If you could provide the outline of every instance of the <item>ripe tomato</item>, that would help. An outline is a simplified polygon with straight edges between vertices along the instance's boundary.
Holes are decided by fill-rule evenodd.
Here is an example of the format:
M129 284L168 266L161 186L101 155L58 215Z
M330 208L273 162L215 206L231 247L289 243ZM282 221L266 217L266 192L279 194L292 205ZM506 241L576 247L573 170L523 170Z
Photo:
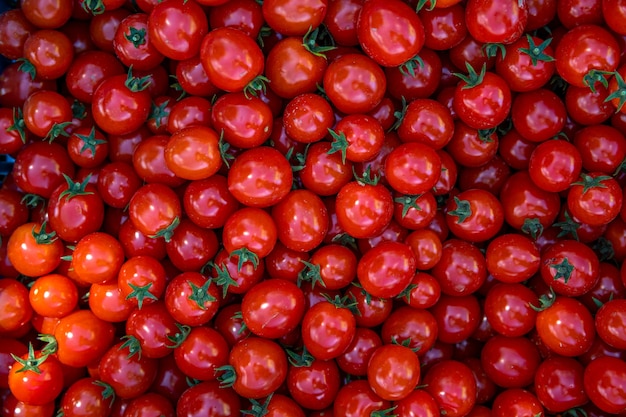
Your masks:
M66 417L85 417L89 416L98 417L107 417L110 413L112 404L114 399L112 397L113 393L108 386L94 378L90 377L85 377L73 383L65 392L61 397L60 408Z
M567 207L570 212L575 218L584 223L593 226L599 226L607 224L616 218L622 208L622 203L623 199L622 190L616 180L609 176L597 172L593 172L588 174L582 174L579 181L572 183L567 196Z
M308 0L304 2L291 0L270 0L266 3L262 3L262 13L266 23L275 31L286 36L303 36L309 31L318 27L322 22L325 16L328 4L328 0Z
M9 334L16 331L29 328L28 324L33 316L33 309L29 302L29 290L22 283L15 279L9 278L0 279L0 299L1 303L0 316L0 334Z
M461 417L467 415L475 405L476 395L476 382L473 373L469 367L461 362L453 360L443 360L430 368L423 377L422 383L426 387L423 389L432 395L439 407L440 411L451 417Z
M200 417L209 415L217 417L228 417L241 410L242 402L239 396L232 388L226 387L220 387L219 381L206 381L190 387L182 393L177 402L177 413L192 417Z
M536 372L534 386L537 397L541 403L549 412L558 413L573 408L582 406L588 401L588 397L583 385L583 377L584 369L582 364L573 358L555 356L545 358L538 367Z
M175 132L170 138L165 148L164 158L167 166L177 177L189 180L199 180L207 178L217 173L222 164L219 147L219 135L212 129L205 126L190 126Z
M389 409L391 404L390 402L379 397L372 389L366 380L353 380L342 386L337 394L333 407L333 417L355 417L380 414Z
M382 242L373 248L365 253L358 263L357 272L358 279L364 290L368 293L374 296L384 298L390 298L399 295L409 284L415 273L416 267L415 257L410 246L403 243L395 242Z
M216 131L220 132L220 136L225 142L238 148L248 149L260 146L270 138L273 115L270 107L260 98L239 92L221 95L214 103L211 112L211 119L213 127Z
M144 13L137 13L129 16L124 19L117 28L113 42L115 53L119 60L127 67L131 66L135 69L140 71L149 70L159 65L164 60L164 55L156 49L148 32L148 27L149 15Z
M42 224L28 222L23 224L16 228L9 238L7 245L7 257L17 271L27 276L34 277L49 274L60 264L63 253L63 242L56 237L56 232L47 231L45 222Z
M396 191L403 194L416 195L423 193L433 188L439 179L441 171L441 159L434 149L427 145L417 142L409 142L401 145L392 150L388 155L385 161L385 178L391 187Z
M102 232L95 232L86 235L78 241L72 254L72 266L79 279L87 283L102 283L116 278L124 260L124 251L119 241L109 234Z
M623 387L626 385L626 362L620 359L606 356L595 359L586 366L584 373L584 387L591 401L594 404L603 411L609 413L622 413L626 408L626 398Z
M157 361L148 357L136 354L132 354L127 347L122 347L122 341L110 347L104 354L100 360L98 366L98 371L101 381L109 385L114 391L116 396L125 399L129 399L137 397L148 391L156 376L157 370Z
M304 345L314 358L321 360L329 360L337 357L345 351L354 337L355 331L356 321L352 312L344 306L342 300L336 299L332 301L322 301L310 307L305 313L301 323L302 329L302 338Z
M599 261L597 256L589 246L575 240L562 240L549 247L543 252L540 271L542 277L545 283L553 288L556 293L568 296L580 296L592 289L599 279Z
M8 382L9 388L16 399L25 403L33 405L44 405L55 400L61 392L63 388L63 370L58 360L53 356L35 350L30 343L28 353L20 357L15 357L16 364L11 368L8 377Z
M446 222L451 232L460 238L473 242L482 242L490 239L498 233L504 222L504 211L502 205L496 196L487 191L479 189L471 189L460 193L453 198L449 200L446 209Z
M223 386L232 386L236 393L245 398L253 399L264 398L277 390L286 379L288 364L285 352L276 342L268 339L256 337L249 337L235 344L231 349L228 361L230 365L217 369L221 374L218 378Z
M386 1L382 0L364 2L357 19L357 35L359 44L367 55L373 59L381 66L394 67L405 63L419 53L425 41L424 27L419 17L409 5L397 0Z
M368 381L373 391L383 399L390 401L397 401L406 398L415 388L419 380L420 374L419 360L417 354L407 347L401 345L387 344L376 349L371 355L368 366Z
M342 229L351 236L358 238L368 238L376 236L382 232L387 226L393 217L393 201L391 193L386 187L381 184L373 185L361 183L357 181L351 181L342 187L337 196L335 204L336 210L337 220Z
M61 318L72 312L76 307L78 303L78 291L75 282L66 276L58 274L50 274L38 278L29 289L29 297L30 303L36 313L43 316Z
M179 198L175 192L170 188L162 184L156 183L145 185L138 189L130 200L129 207L129 217L137 229L144 234L150 237L163 237L166 242L171 239L173 233L180 221L182 211Z

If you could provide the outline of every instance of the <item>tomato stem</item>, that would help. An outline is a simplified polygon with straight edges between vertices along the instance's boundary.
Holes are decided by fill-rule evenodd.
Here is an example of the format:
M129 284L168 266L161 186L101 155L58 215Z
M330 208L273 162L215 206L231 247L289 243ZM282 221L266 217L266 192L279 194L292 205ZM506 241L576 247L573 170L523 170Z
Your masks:
M504 45L500 43L485 43L482 47L486 57L489 58L496 58L499 51L503 59L504 59L506 55L506 49Z
M232 387L236 380L236 373L234 367L230 365L224 365L224 366L216 368L214 372L221 372L221 375L218 376L217 379L220 383L220 387L223 388Z
M142 45L146 44L146 32L145 28L138 29L131 26L129 29L129 33L125 33L124 36L127 40L131 42L135 48L137 48Z
M619 72L613 72L613 76L617 83L617 89L607 97L604 101L607 102L617 99L618 103L616 107L616 113L621 111L622 107L626 102L626 83Z
M303 37L302 45L306 50L315 55L326 59L325 51L326 52L336 49L334 45L334 41L330 33L326 30L324 30L325 26L321 25L314 29L313 30L310 26L307 32ZM327 45L322 45L319 40L326 41Z
M564 237L568 235L568 234L572 236L575 240L579 240L577 232L578 228L580 228L580 224L579 224L572 219L569 213L566 210L564 213L564 221L554 223L554 226L561 229L557 237Z
M156 238L163 237L165 241L165 242L169 242L171 239L175 230L178 226L180 224L180 220L178 216L177 215L172 221L170 225L160 230L155 234L148 237L152 238Z
M304 260L299 261L304 264L305 268L298 274L297 283L299 288L303 282L311 282L311 288L314 288L315 285L319 283L322 287L327 287L321 277L321 266Z
M167 107L169 103L169 99L158 105L153 101L151 104L151 108L148 120L154 120L156 129L161 128L161 121L169 116L169 111Z
M28 354L25 360L11 353L12 358L23 367L15 371L17 373L27 372L29 371L37 374L41 374L41 369L38 367L43 364L49 355L45 354L37 358L32 344L33 343L29 343L28 348Z
M135 336L131 335L126 335L121 338L124 342L119 346L119 350L128 349L129 353L127 357L130 358L137 354L140 359L142 352L141 346L139 340Z
M116 396L115 397L115 392L112 386L102 381L98 380L94 381L93 380L93 384L99 386L103 388L102 393L102 398L106 400L106 399L110 399L110 405L112 406L115 400Z
M521 228L521 231L531 236L535 240L542 235L544 228L543 226L538 218L526 218Z
M311 366L315 359L308 351L304 345L299 353L295 351L290 349L286 349L286 354L287 352L289 362L295 367L307 367Z
M486 73L486 64L483 64L480 73L477 73L470 63L468 62L465 63L468 73L467 75L460 73L453 73L453 75L461 79L466 84L460 88L462 89L470 89L475 87L481 84L483 80Z
M555 60L553 57L545 53L545 50L549 45L552 41L552 37L547 39L538 45L536 45L531 35L527 34L528 48L520 48L519 51L529 56L530 59L533 66L537 65L539 61L546 62L551 62Z
M7 132L16 131L20 137L20 139L24 145L26 142L26 130L25 123L23 117L22 109L19 107L13 107L13 124L7 128Z
M72 122L64 122L60 123L55 123L50 129L44 140L46 140L50 143L56 139L61 136L66 137L70 136L66 129L68 127L72 125Z
M593 177L585 173L581 173L581 180L573 183L570 185L578 185L583 186L582 196L590 189L593 188L606 188L606 185L602 182L612 178L608 175L604 175Z
M83 0L82 3L82 7L84 11L94 16L99 15L105 12L105 6L102 0Z
M67 183L67 189L62 192L59 196L59 201L65 197L67 201L77 196L82 195L90 195L94 193L91 191L86 191L86 188L93 174L88 174L86 178L81 182L74 182L68 175L64 173L63 176Z
M175 334L167 337L173 344L171 345L167 345L168 348L174 349L178 347L186 340L189 335L191 331L191 327L187 325L182 325L176 322L176 325L179 331Z
M138 307L141 311L145 299L151 299L156 301L158 298L148 290L152 287L153 282L149 282L149 283L143 286L136 285L131 283L128 283L132 290L126 297L126 301L134 298L137 300Z
M44 347L40 350L43 354L47 355L56 353L58 349L58 343L56 339L53 335L49 334L40 334L37 339L45 343Z
M399 71L405 76L409 76L415 78L416 74L415 70L421 67L423 68L424 64L423 60L419 55L415 55L415 56L411 58L399 66Z
M472 212L470 202L467 200L461 200L455 196L454 198L457 208L448 212L448 215L457 217L457 224L463 223L466 219L472 215Z
M421 194L417 195L406 195L400 196L395 198L394 201L402 205L402 212L401 217L404 218L408 213L410 209L414 209L418 211L422 211L422 208L417 204L417 200L423 195Z
M18 68L19 71L29 74L31 78L31 80L35 80L37 73L36 68L28 59L24 58L20 58L15 61L17 62L21 62L20 66Z
M242 410L241 413L243 414L250 415L254 417L261 417L267 415L268 411L269 404L273 396L272 392L265 400L263 404L258 401L254 399L250 399L251 409L247 410Z
M347 149L349 144L345 135L343 132L337 133L332 128L327 128L329 133L333 139L333 141L331 145L331 149L327 152L329 155L337 152L341 152L342 159L342 163L346 164L346 159Z
M132 92L138 92L146 90L150 86L152 82L150 76L139 77L139 78L133 76L132 71L133 66L131 65L128 70L127 78L125 82L126 87Z
M554 304L556 298L556 294L553 288L549 286L549 293L541 295L538 299L539 303L539 306L536 306L529 302L529 307L538 312L545 310Z
M216 298L209 294L208 290L213 281L212 279L207 279L202 286L198 286L189 280L187 282L191 289L191 293L188 297L188 299L196 303L199 308L203 310L207 310L206 304L211 303L216 301Z
M228 288L232 285L236 287L238 286L237 282L231 277L225 265L222 264L221 267L213 262L209 262L206 266L211 267L216 271L217 275L215 279L215 283L222 288L222 293L224 298L227 296Z
M575 269L574 265L570 263L566 256L561 262L549 265L550 268L555 270L555 274L553 278L555 281L559 279L563 278L564 283L568 284L567 283L571 277L572 274Z
M46 230L47 223L45 220L41 225L41 226L38 232L35 231L36 227L37 226L33 226L32 232L32 236L33 236L37 244L50 244L59 238L56 237L56 232L54 231L48 233Z

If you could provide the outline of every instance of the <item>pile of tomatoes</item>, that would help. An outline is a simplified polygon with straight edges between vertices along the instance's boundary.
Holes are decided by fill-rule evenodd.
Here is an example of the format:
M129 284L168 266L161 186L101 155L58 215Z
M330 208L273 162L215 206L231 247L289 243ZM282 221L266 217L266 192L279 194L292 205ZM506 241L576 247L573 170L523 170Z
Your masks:
M0 54L10 62L0 76L0 153L16 158L0 189L0 417L190 417L194 416L347 417L509 417L626 415L626 0L21 0L19 6L0 14Z

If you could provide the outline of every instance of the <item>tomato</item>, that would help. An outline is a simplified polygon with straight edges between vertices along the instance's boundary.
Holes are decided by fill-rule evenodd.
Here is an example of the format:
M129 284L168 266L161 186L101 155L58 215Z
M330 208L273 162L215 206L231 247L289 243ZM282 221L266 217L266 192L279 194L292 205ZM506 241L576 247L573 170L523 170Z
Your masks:
M373 185L363 183L356 181L351 181L342 187L337 196L335 204L338 222L342 229L350 235L356 238L367 238L376 236L382 232L387 226L393 217L393 200L390 192L386 187L381 184Z
M388 344L377 348L372 354L369 361L368 370L368 381L373 391L383 399L390 401L397 401L406 398L415 388L418 382L420 375L419 360L416 354L410 348L400 345Z
M322 22L326 14L328 3L326 0L309 0L303 3L298 1L288 0L271 0L262 4L262 11L264 20L270 28L279 33L286 36L303 36L310 30L317 28Z
M293 174L289 162L283 154L272 148L265 146L260 146L248 150L237 156L233 162L228 173L228 190L241 203L254 207L269 207L283 199L290 191L293 179Z
M324 75L323 82L324 90L330 101L339 111L347 114L366 113L376 108L383 98L386 87L386 78L384 72L377 63L366 55L352 53L341 56L330 63Z
M72 255L72 265L75 273L83 282L92 283L102 283L116 278L124 260L124 254L123 249L119 241L109 234L102 232L95 232L86 235L79 240Z
M182 60L192 58L200 52L202 39L208 31L208 19L202 7L196 1L169 0L158 3L150 12L147 23L148 35L151 43L155 49L168 58L176 60Z
M304 345L314 358L321 360L329 360L337 357L345 351L354 337L355 331L356 321L352 312L344 306L342 300L336 299L332 301L322 301L312 306L306 311L302 320L302 338Z
M620 359L608 357L600 357L588 364L584 372L584 388L592 403L605 412L610 413L622 413L626 408L626 397L624 394L624 386L626 382L626 362Z
M250 91L258 90L257 86L251 84L264 71L264 58L261 49L250 37L240 30L228 27L221 27L211 30L202 40L200 51L200 59L210 81L215 87L227 91L234 92L243 91L246 87L250 87Z
M29 290L20 282L15 279L9 278L4 278L0 280L0 300L2 303L0 326L0 334L10 334L10 332L18 331L21 329L28 329L28 324L33 316L33 309L29 302Z
M316 92L316 84L321 84L327 65L323 52L318 52L315 46L311 47L299 37L288 37L275 44L267 55L265 63L265 75L268 79L270 89L283 98L293 98L301 94Z
M396 191L404 194L417 195L425 192L431 189L437 183L441 170L441 160L433 148L427 145L417 142L411 142L402 144L391 151L387 157L385 163L385 177L391 187Z
M570 186L578 177L582 168L582 157L577 147L564 140L550 140L539 144L533 151L529 161L528 172L534 184L544 190L552 192L559 192L567 190Z
M293 356L288 370L286 383L290 395L298 404L309 409L316 410L321 410L331 406L340 387L340 374L337 365L334 361L324 361L311 359L304 351L301 356L298 355L297 361Z
M231 387L220 387L219 381L206 381L190 387L181 395L177 403L177 413L192 417L199 417L209 415L217 417L228 417L241 410L242 404L240 398Z
M33 405L44 405L55 400L61 392L63 388L63 371L59 362L55 357L35 350L30 343L28 353L20 357L15 357L16 362L9 372L8 379L9 388L16 399L25 403Z
M486 279L487 273L485 258L477 247L468 242L456 239L450 239L443 243L442 248L441 258L433 267L430 272L435 279L439 282L441 292L445 294L457 296L469 295L479 289Z
M391 403L379 397L371 388L369 384L366 380L353 380L342 386L337 395L333 407L333 417L353 417L379 414L390 408Z
M239 270L244 261L251 260L256 268L260 258L261 259L268 255L275 246L277 239L277 228L275 223L271 216L265 211L259 208L247 207L238 210L229 217L222 231L222 244L229 255L239 255Z
M537 397L543 406L550 412L556 413L565 411L572 408L579 407L587 402L588 398L583 385L583 376L584 368L579 362L572 358L556 356L544 359L537 369L535 377L534 386Z
M214 129L220 132L220 136L225 142L238 148L243 148L247 149L259 146L268 140L272 132L271 128L273 115L269 106L258 97L248 96L243 93L232 93L225 94L216 100L211 110L211 118Z
M36 29L34 25L27 19L24 12L20 8L16 9L6 10L0 15L0 31L3 35L0 44L0 53L7 58L12 60L21 58L22 56L24 42Z
M170 240L173 232L179 224L181 215L181 206L179 198L172 189L162 184L155 183L145 185L138 189L130 200L129 207L129 217L137 229L146 235L152 237L163 237L166 241Z
M347 184L353 177L352 167L353 163L348 160L343 161L341 152L332 152L332 146L331 142L321 141L310 144L306 152L303 169L298 172L300 180L305 188L320 196L328 196L337 194L343 186Z
M615 71L619 62L619 47L613 35L605 29L599 26L587 24L583 24L568 31L555 48L556 72L568 83L575 86L595 88L596 82L602 79L604 71L609 72Z
M492 276L499 281L510 283L518 283L526 280L532 277L540 268L540 254L538 249L531 239L521 234L504 234L497 237L488 244L485 257L487 269Z
M495 397L492 407L492 415L499 417L503 417L513 415L534 415L543 414L545 410L536 395L524 389L518 388L504 390Z
M622 202L623 198L622 191L616 180L609 176L595 172L587 174L581 174L581 179L571 185L567 198L567 207L573 216L582 222L592 226L598 226L607 224L617 217L619 211L622 207Z
M437 323L434 316L428 311L423 309L406 306L401 306L392 311L382 325L381 332L381 336L384 342L388 344L395 342L405 344L416 352L419 357L423 358L435 343L437 336Z
M446 209L446 222L451 232L460 238L474 242L481 242L490 239L496 235L502 226L504 221L503 207L499 200L492 194L487 191L479 189L471 189L460 193L448 201Z
M460 417L468 414L475 404L476 392L476 383L471 369L466 365L460 362L453 360L444 360L432 366L426 373L423 378L422 382L425 386L424 390L432 395L439 407L439 410L452 417Z
M21 9L28 21L39 28L54 29L62 26L70 19L72 12L72 2L64 0L22 0L20 3Z
M25 41L23 47L23 62L20 68L24 71L29 72L32 78L38 77L41 79L56 79L64 75L72 63L74 52L72 45L69 39L63 32L55 30L44 29L32 33Z
M109 415L113 401L113 392L106 385L94 378L87 377L74 382L65 392L61 397L60 408L66 417L85 417L89 416L98 417L105 417Z
M63 244L56 236L55 232L47 231L45 221L43 224L31 223L25 223L16 228L9 238L7 245L7 255L9 260L15 268L19 272L27 276L35 277L51 273L60 263L63 252Z
M38 278L29 289L29 299L34 311L41 316L62 318L74 310L78 303L78 291L74 282L69 278L65 276L57 274L50 274Z
M221 374L218 378L223 386L232 386L236 393L245 398L256 399L266 397L277 389L286 379L288 364L286 354L282 348L275 342L271 340L257 337L250 337L236 343L231 349L228 360L230 365L217 369Z
M379 0L364 2L357 21L357 35L359 43L365 53L382 66L393 67L403 64L418 54L425 42L424 27L418 15L411 9L409 5L399 1L384 1Z
M556 94L549 90L545 89L537 89L527 92L523 92L518 94L513 101L511 112L511 118L514 127L519 134L526 139L535 142L541 142L556 136L564 128L566 119L566 109L564 103Z
M437 339L442 342L447 343L458 343L468 338L480 326L480 305L477 299L474 295L459 296L450 296L442 294L439 300L430 310L435 319L437 324Z
M488 129L493 128L503 122L508 115L511 107L511 90L505 80L494 72L486 71L485 65L478 74L471 65L467 64L468 75L461 75L461 80L457 85L454 93L453 108L459 118L469 126L478 129Z
M541 361L539 350L531 340L525 337L510 337L498 335L492 337L486 342L481 351L481 361L482 367L486 375L497 385L506 388L522 388L530 384L534 381L536 371Z
M128 348L122 346L122 341L110 347L104 354L101 359L98 366L98 371L101 381L111 386L114 391L116 396L125 399L129 399L137 397L147 391L155 378L157 370L157 361L142 355L135 354L131 354Z
M133 399L128 405L124 414L129 417L137 417L147 415L151 415L167 417L175 417L175 411L174 407L170 401L162 395L155 393L147 393Z
M582 128L575 135L573 139L574 144L581 154L582 161L582 165L588 172L600 172L608 174L613 174L626 156L626 139L622 133L616 128L606 125L597 124Z
M587 351L591 347L595 335L594 320L590 313L583 304L575 299L561 296L556 298L553 303L537 314L536 327L540 340L552 351L560 355L571 357L579 355ZM557 321L561 325L554 325Z
M228 216L237 209L239 203L229 191L226 178L218 174L212 176L203 180L193 181L188 184L184 191L183 202L184 209L190 220L201 227L210 228L218 228L223 226Z
M115 53L119 60L127 67L133 66L134 69L142 71L151 69L157 66L163 61L164 57L153 44L152 40L148 33L148 27L149 15L142 13L136 13L125 18L117 28L113 42Z

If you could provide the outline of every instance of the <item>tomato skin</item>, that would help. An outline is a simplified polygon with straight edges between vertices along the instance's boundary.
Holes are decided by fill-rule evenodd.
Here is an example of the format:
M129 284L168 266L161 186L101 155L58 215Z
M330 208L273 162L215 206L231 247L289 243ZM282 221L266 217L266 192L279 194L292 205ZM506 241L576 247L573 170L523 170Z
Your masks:
M578 177L582 168L582 158L580 153L576 147L567 141L561 140L550 140L541 143L533 150L529 161L528 172L534 184L545 191L554 192L559 192L567 190L570 186Z
M332 405L336 395L340 387L340 373L335 361L324 361L314 360L310 365L300 366L290 365L287 375L287 387L290 395L296 402L307 409L316 410L322 410Z
M246 151L236 157L228 173L228 188L231 194L240 202L248 206L260 208L272 206L284 198L290 191L293 179L293 174L288 160L278 151L270 147L260 146Z
M567 208L574 217L580 221L591 226L602 226L609 223L618 216L618 212L622 209L623 193L617 181L611 177L598 172L590 172L592 173L582 175L582 179L572 184L569 190L567 198Z
M116 278L124 260L124 251L119 241L109 234L102 232L95 232L86 235L79 240L72 255L72 265L76 274L83 282L92 283L102 283Z
M385 410L390 408L390 402L381 398L370 388L369 383L365 380L353 380L342 386L337 395L333 407L333 417L354 417L371 415L375 412Z
M157 364L156 360L144 356L134 355L130 355L128 348L122 347L122 341L110 347L104 354L101 359L98 366L98 372L102 381L108 384L114 389L116 396L125 399L131 399L139 396L147 391L155 378L157 371Z
M376 62L365 55L352 53L341 56L330 63L324 75L323 82L324 89L331 103L340 111L347 114L366 113L376 108L383 98L387 84L384 72Z
M533 415L543 414L545 410L535 395L525 389L517 388L509 389L502 392L495 397L492 408L492 413L494 417L502 417L514 415Z
M583 382L584 367L579 362L572 358L555 356L544 359L537 369L535 376L534 386L537 397L542 404L549 412L556 413L562 412L572 408L581 406L588 401L588 397L584 389Z
M178 368L188 377L204 381L217 379L216 369L228 363L229 347L225 339L218 331L206 326L193 327L190 332L182 343L174 349L173 355Z
M491 241L487 247L486 256L486 265L489 272L496 280L508 283L518 283L526 280L532 277L540 269L540 253L534 242L529 238L523 235L515 233L516 234L504 234L497 237Z
M169 0L158 3L149 13L148 24L148 36L155 49L168 58L180 61L194 57L200 50L202 38L208 31L208 19L200 5L194 1Z
M374 59L380 66L393 67L401 65L419 53L425 41L424 27L418 15L406 4L397 0L389 1L376 0L364 2L359 14L357 22L357 36L360 45L367 55Z
M222 162L219 152L219 136L213 129L203 126L190 126L175 132L170 138L165 149L165 161L167 166L178 177L189 180L199 180L207 178L218 172L222 164Z
M436 319L437 327L437 340L444 343L458 343L468 338L480 325L481 308L477 299L474 295L470 295L458 297L442 294L438 302L429 310Z
M29 302L29 290L20 282L15 279L9 278L0 279L0 299L2 308L0 318L0 335L20 330L26 328L33 315L33 309Z
M567 117L566 108L562 100L553 92L545 88L541 88L527 92L521 92L514 98L511 109L511 118L514 127L518 133L528 140L535 142L543 142L555 136L565 127L566 117Z
M417 142L409 142L401 145L392 150L388 155L385 161L385 177L391 187L396 191L403 194L416 195L423 193L434 187L438 180L441 172L441 160L433 148L427 145Z
M335 204L337 216L337 220L342 229L355 238L368 238L376 236L384 230L391 220L393 216L393 202L391 194L387 188L381 184L375 185L362 184L356 181L351 181L342 187L337 196Z
M45 228L45 224L38 224L29 222L21 225L12 233L8 240L7 247L7 255L9 260L17 271L27 276L34 277L49 274L60 264L63 253L63 244L50 230ZM40 243L34 235L42 235L43 232L44 243Z
M438 263L432 268L430 272L440 284L441 292L448 295L457 296L462 296L471 294L478 290L485 280L487 275L486 263L484 257L478 248L469 242L457 239L450 239L442 244L442 255Z
M542 256L540 272L545 283L553 288L556 293L568 296L580 296L586 293L594 287L599 278L599 261L597 256L590 247L575 240L563 240L554 244L545 250ZM568 264L573 266L573 270L570 273Z
M36 30L35 26L27 19L24 13L21 9L11 9L3 12L0 16L0 34L2 34L0 44L0 54L11 60L14 60L22 57L23 47L24 43L31 33Z
M626 303L625 304L623 299L616 299L606 302L598 311L595 317L596 329L598 334L602 340L611 346L622 350L626 344L626 333L625 318L622 309Z
M275 391L286 379L288 364L284 350L275 341L257 337L249 337L235 344L230 351L229 362L234 369L236 377L233 388L241 397L254 399L263 398Z
M355 331L356 321L353 313L345 308L337 307L327 301L322 301L310 307L306 312L302 320L302 338L304 345L314 358L321 360L329 360L337 357L345 351L354 337Z
M541 361L539 351L533 342L525 337L509 337L497 335L492 337L486 342L481 351L481 359L482 367L487 376L497 385L506 388L522 388L532 383L534 379L536 370Z
M63 388L63 370L58 360L53 356L44 355L40 351L36 351L32 354L33 359L43 359L42 363L37 366L38 371L25 369L24 364L18 362L13 366L9 372L8 379L9 388L16 399L30 405L42 406L55 400L61 392ZM27 354L21 357L22 361L28 359L31 355Z
M215 101L211 110L211 119L213 128L223 136L223 140L232 145L238 148L248 149L260 146L269 139L272 132L271 128L273 117L270 106L257 97L252 96L248 97L245 93L238 92L236 93L224 94Z
M220 387L219 381L205 381L188 388L180 397L177 404L177 414L192 417L200 417L208 415L218 417L229 417L240 411L242 406L240 398L231 387Z
M471 189L460 193L448 201L446 208L446 222L451 232L460 239L464 239L473 242L481 242L492 238L499 232L504 222L503 207L498 198L491 193L487 191L479 189Z
M551 306L537 314L536 327L540 340L552 351L560 355L570 357L577 356L588 351L592 344L595 335L594 320L590 313L582 303L573 298L559 296ZM556 322L563 323L559 325L555 325Z
M56 317L61 318L73 311L76 307L78 303L78 291L74 282L69 278L63 275L55 274L50 274L38 278L30 288L29 295L29 299L34 311L38 314L48 317Z
M617 414L623 412L626 408L626 399L623 388L626 383L626 362L620 359L605 356L596 359L587 365L584 372L584 387L591 401L604 412Z
M328 1L324 0L309 0L302 2L291 0L270 0L266 3L262 3L262 13L266 23L275 31L285 36L303 36L310 30L317 28L322 22L326 14L328 5Z
M275 339L285 336L296 328L305 312L305 299L303 293L294 283L280 279L268 279L257 284L243 295L241 309L244 322L253 334L270 339Z
M177 219L180 219L182 210L179 198L171 188L161 184L155 183L145 185L138 189L130 200L129 207L129 217L137 229L146 235L152 237L158 237L163 235L164 231L168 231L171 226L175 226ZM166 241L170 239L166 235Z
M77 367L84 367L92 364L100 358L111 345L114 339L114 329L113 325L98 318L90 310L79 310L62 317L54 332L54 336L58 345L58 349L56 354L60 362L65 365Z
M328 230L329 223L327 210L322 200L312 192L305 190L293 190L285 198L272 207L271 213L277 228L278 234L278 238L284 245L290 249L302 252L307 252L313 250L321 244Z
M461 81L457 84L454 95L453 108L459 118L469 126L478 129L490 129L502 123L508 115L511 107L511 90L505 80L494 72L487 71L481 83L470 88L464 88L469 85L464 81Z
M111 410L111 401L107 399L103 398L103 393L104 387L100 386L97 379L89 377L85 377L73 383L61 397L60 408L66 417L86 417L90 416L97 417L107 417Z
M461 417L467 415L471 410L475 404L476 392L476 383L471 369L466 365L460 362L453 360L444 360L432 366L425 374L422 382L425 386L424 390L431 394L439 406L439 409L452 417Z
M428 311L423 309L406 306L401 306L392 311L382 325L381 332L381 336L384 343L388 344L392 344L394 340L402 342L409 340L408 347L414 350L417 349L417 353L418 357L423 358L436 342L438 330L436 321L433 315Z
M570 84L579 87L586 87L584 77L590 70L615 71L619 62L619 47L613 35L602 27L594 25L580 25L568 31L557 45L555 50L556 70L561 77Z
M415 388L420 376L419 360L416 353L409 348L404 346L390 344L392 345L384 345L375 350L370 357L368 368L368 381L373 391L379 395L382 399L390 401L397 401L407 397Z
M210 81L214 86L224 91L233 92L241 91L264 70L264 56L259 46L250 37L240 30L228 27L222 27L211 30L202 40L200 51L200 59Z
M142 71L151 69L157 66L163 61L164 57L154 46L148 33L148 15L144 13L136 13L125 18L120 24L116 31L113 41L116 56L125 66L129 67L132 65L134 69Z
M470 0L466 6L465 11L468 32L476 40L483 43L501 43L506 44L511 43L518 39L524 31L528 18L528 13L525 3L518 3L514 1L501 2L488 0Z

